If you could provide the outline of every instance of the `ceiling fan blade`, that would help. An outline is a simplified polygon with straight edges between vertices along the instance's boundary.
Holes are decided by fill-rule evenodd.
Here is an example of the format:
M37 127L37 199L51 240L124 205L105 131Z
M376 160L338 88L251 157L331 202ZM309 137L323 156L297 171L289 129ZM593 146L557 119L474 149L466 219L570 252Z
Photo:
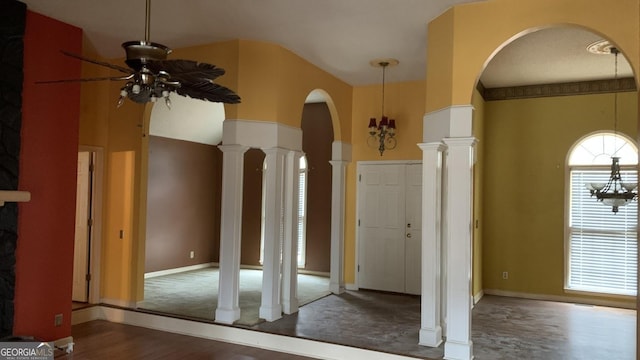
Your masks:
M53 80L43 81L36 81L35 84L47 84L60 83L83 82L100 81L109 80L113 81L126 80L133 78L133 73L132 75L117 77L98 77L90 78L68 79Z
M225 73L225 70L214 65L206 63L201 63L191 60L176 59L174 60L166 60L150 61L147 67L155 73L162 71L169 73L172 80L177 80L181 82L194 83L200 82L208 80L213 80Z
M175 91L180 95L190 97L195 99L211 101L212 102L219 102L233 104L240 103L241 101L240 97L233 91L223 86L216 84L211 81L201 81L196 83L183 83Z
M74 54L63 50L62 53L67 56L80 60L110 68L121 72L127 74L131 74L133 70L121 66L97 60L86 58L80 55Z

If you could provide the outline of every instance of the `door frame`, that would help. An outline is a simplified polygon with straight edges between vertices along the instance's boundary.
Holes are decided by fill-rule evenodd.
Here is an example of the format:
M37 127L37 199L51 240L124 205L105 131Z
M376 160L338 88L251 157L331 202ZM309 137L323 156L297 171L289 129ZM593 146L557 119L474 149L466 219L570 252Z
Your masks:
M422 160L384 160L380 161L356 161L356 213L355 236L355 255L354 272L355 276L354 283L354 287L350 290L359 290L359 281L358 268L360 257L359 251L360 247L360 227L357 222L359 221L360 215L360 191L361 191L359 178L361 174L362 166L373 165L413 165L418 164L422 165Z
M90 237L89 270L91 275L91 279L88 284L89 288L88 303L92 304L101 303L101 297L100 293L101 265L102 234L103 218L103 209L104 171L104 149L101 147L81 145L78 148L78 152L89 152L94 154L94 166L92 180L91 209L90 210L93 215L93 223L91 229Z

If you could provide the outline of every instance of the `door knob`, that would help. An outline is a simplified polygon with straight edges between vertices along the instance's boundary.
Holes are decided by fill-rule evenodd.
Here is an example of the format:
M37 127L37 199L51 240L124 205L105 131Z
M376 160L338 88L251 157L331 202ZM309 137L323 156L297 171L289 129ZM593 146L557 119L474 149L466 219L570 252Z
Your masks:
M406 236L407 238L411 238L412 237L411 233L407 233Z

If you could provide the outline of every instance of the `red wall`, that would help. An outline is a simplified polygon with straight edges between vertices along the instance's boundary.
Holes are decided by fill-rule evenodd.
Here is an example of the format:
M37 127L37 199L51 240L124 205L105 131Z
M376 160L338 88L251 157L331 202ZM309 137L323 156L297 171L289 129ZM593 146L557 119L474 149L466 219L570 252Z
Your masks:
M25 31L24 64L23 112L21 142L19 189L31 192L32 202L19 204L18 235L16 258L16 273L14 334L31 336L48 341L60 339L71 335L71 306L73 254L75 219L76 175L78 142L78 124L80 105L80 83L37 85L35 81L81 77L81 67L80 62L64 56L60 53L61 49L80 54L82 45L82 30L41 15L28 11ZM63 314L63 325L59 327L54 326L54 314Z

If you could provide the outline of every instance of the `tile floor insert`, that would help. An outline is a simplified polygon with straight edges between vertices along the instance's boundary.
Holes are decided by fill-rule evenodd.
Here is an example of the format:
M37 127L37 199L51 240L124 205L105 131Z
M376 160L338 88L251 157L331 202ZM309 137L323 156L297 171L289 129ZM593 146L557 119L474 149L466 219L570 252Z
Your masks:
M475 359L480 360L514 359L543 360L635 359L636 333L635 327L636 311L632 310L513 298L486 295L474 308L472 318L472 337ZM361 291L348 291L338 296L332 295L301 307L297 314L285 316L276 322L256 324L253 329L279 334L312 339L428 359L443 359L444 345L434 348L417 345L420 325L420 296Z
M519 359L534 360L598 360L603 359L626 360L635 359L636 339L636 311L632 310L485 295L474 308L472 314L472 337L475 360ZM351 346L426 359L443 359L444 345L434 348L417 345L420 326L420 296L415 296L362 290L358 291L348 291L340 295L328 295L328 278L322 278L323 282L308 286L312 290L319 287L324 297L300 307L299 312L276 321L254 323L240 322L237 326L254 330ZM188 309L203 311L212 318L215 308L209 293L213 288L217 293L217 278L206 280L203 285L190 284L183 280L178 284L165 277L158 286L177 291L177 295L165 294L163 298L171 300L170 308L181 312L167 311L177 317L188 317ZM253 279L254 287L241 285L241 289L251 292L255 300L260 298L260 276ZM244 304L241 292L242 315L247 316L250 312ZM154 303L149 297L147 305ZM256 312L258 305L253 303Z

